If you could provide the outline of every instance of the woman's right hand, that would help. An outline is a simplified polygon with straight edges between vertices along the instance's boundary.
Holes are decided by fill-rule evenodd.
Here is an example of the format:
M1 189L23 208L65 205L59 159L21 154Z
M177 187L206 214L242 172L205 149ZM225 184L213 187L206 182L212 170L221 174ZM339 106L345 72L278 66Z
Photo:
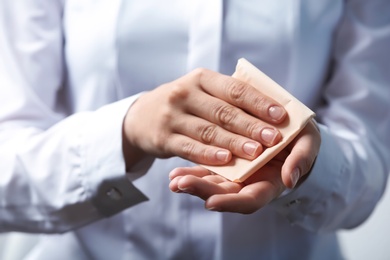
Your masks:
M130 167L145 155L150 155L161 158L167 158L173 156L178 156L196 163L211 165L222 165L228 163L233 155L248 159L253 159L263 152L263 147L273 146L281 140L281 133L272 125L280 123L286 118L286 112L280 104L256 90L255 88L232 77L224 75L205 69L196 69L190 73L172 82L163 85L141 96L130 108L125 118L123 127L124 145L124 151L127 167Z

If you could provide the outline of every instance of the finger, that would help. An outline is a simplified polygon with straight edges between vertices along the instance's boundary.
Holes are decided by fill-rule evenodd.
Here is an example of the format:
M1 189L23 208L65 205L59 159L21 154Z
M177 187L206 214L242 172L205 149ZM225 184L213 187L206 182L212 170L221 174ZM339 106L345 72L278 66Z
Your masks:
M194 104L189 108L189 112L212 123L219 126L224 129L237 134L248 137L261 143L269 147L274 145L280 141L282 137L279 131L273 126L266 123L236 107L220 99L207 95L193 95L189 97L188 96L189 104ZM198 136L200 132L202 138L207 142L214 135L207 135L214 132L207 131L210 129L216 129L206 125L200 125ZM180 124L180 126L185 126L189 124Z
M191 167L180 167L176 168L169 173L169 179L171 180L175 178L180 176L191 175L202 178L203 177L212 174L209 170L200 166L195 166Z
M212 95L222 99L229 103L241 108L246 111L268 122L279 123L283 121L287 114L284 108L279 103L256 90L255 88L241 81L228 76L219 74L208 70L201 70L196 73L199 73L200 84L203 89Z
M177 187L182 191L201 198L201 199L206 200L211 196L217 194L236 193L240 190L242 186L240 184L232 182L227 182L222 185L194 176L190 175L182 176L178 181Z
M178 187L178 182L183 176L190 175L200 178L203 178L204 180L218 184L220 184L224 182L228 182L226 179L219 175L215 174L204 168L199 166L196 166L192 167L186 167L176 168L170 172L169 177L171 181L169 185L170 189L175 192L181 191Z
M205 207L210 210L224 212L235 212L245 214L250 214L260 209L266 205L276 197L275 192L272 185L266 182L262 183L258 183L256 188L250 192L248 192L248 186L245 186L239 193L235 194L232 193L228 194L217 194L210 197L205 203Z
M250 160L256 158L264 150L260 143L246 137L229 132L218 126L205 120L191 115L187 115L179 118L177 120L174 124L173 130L178 133L185 135L205 144L215 146L229 150L236 156Z
M204 179L211 182L222 185L225 185L222 183L230 183L230 181L229 181L225 178L217 174L213 174L213 175L204 176L203 179Z
M232 156L231 152L229 150L209 145L206 145L202 143L183 135L177 134L173 134L166 140L165 149L178 156L187 160L197 163L208 165L221 165L225 164L231 160Z
M285 189L285 187L281 180L280 171L282 163L276 160L268 163L257 172L247 179L245 186L240 190L238 194L231 194L228 196L219 195L211 196L206 202L206 208L211 210L232 212L236 212L246 214L252 213L263 207L281 194Z
M249 196L246 194L224 194L222 195L218 194L213 196L212 196L207 200L205 204L205 208L212 211L227 212L233 212L245 214L249 214L255 212L258 208L257 202L255 201L253 197Z
M176 168L170 172L169 177L170 180L173 180L174 178L183 177L181 176L191 175L200 178L202 178L208 181L213 182L218 184L224 182L228 182L227 179L204 168L200 166L195 166L193 167L184 167Z
M293 142L291 145L292 149L284 164L282 168L282 179L284 184L290 189L295 187L301 177L305 175L309 172L313 165L319 151L321 139L317 128L310 122L301 133Z
M177 193L181 193L182 192L178 187L178 182L181 177L182 176L176 176L178 177L170 178L170 180L171 180L169 184L169 189L173 192Z

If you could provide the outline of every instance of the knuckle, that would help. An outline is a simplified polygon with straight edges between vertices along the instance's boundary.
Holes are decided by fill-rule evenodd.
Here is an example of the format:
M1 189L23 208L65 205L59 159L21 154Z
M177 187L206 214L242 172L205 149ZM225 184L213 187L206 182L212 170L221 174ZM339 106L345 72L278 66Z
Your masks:
M207 69L203 68L199 67L201 68L197 68L193 70L193 74L198 77L201 77L205 75L208 71Z
M227 140L225 140L225 143L227 143L228 150L233 151L237 151L237 149L241 147L238 138L230 138Z
M217 134L217 127L214 125L208 125L200 128L199 133L200 131L200 138L203 143L208 144L212 143L215 139Z
M195 154L195 144L191 142L187 141L182 144L182 153L184 158L193 158Z
M227 94L230 99L235 101L238 102L243 100L248 86L243 82L232 81L227 87L228 91Z
M230 125L234 120L237 116L237 112L235 108L234 108L230 106L224 105L216 108L215 113L216 120L223 126Z
M166 128L172 120L173 119L174 111L172 107L170 106L164 106L164 105L160 107L160 118L159 123L161 128Z
M197 68L192 71L192 76L194 76L197 80L195 81L201 82L205 82L203 81L209 77L206 76L210 74L210 70L209 70L205 68Z
M253 139L257 139L259 135L260 130L258 129L261 129L265 126L261 125L263 124L257 123L246 122L245 124L245 128L247 132L247 135Z
M152 143L155 148L159 151L165 152L166 148L166 145L167 137L164 132L163 134L161 131L161 133L157 133L152 139Z
M265 96L259 95L255 96L252 101L253 103L254 104L250 104L257 110L255 111L267 112L269 105Z
M181 102L186 99L189 96L190 92L184 85L180 83L177 83L172 86L168 96L168 103L171 104L176 104Z

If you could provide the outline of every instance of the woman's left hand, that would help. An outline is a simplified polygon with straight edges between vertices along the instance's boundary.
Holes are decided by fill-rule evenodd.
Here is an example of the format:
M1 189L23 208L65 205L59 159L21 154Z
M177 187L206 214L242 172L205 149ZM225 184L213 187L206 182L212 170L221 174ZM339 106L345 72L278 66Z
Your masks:
M293 141L282 151L263 167L242 183L231 182L223 177L212 173L208 170L202 167L198 166L183 168L176 168L170 174L171 181L169 186L172 191L177 192L183 192L199 197L205 201L205 207L210 210L225 212L234 212L246 214L252 213L260 209L277 197L287 188L294 188L300 179L309 173L313 165L319 151L321 140L320 134L318 129L314 122L310 121L307 125Z

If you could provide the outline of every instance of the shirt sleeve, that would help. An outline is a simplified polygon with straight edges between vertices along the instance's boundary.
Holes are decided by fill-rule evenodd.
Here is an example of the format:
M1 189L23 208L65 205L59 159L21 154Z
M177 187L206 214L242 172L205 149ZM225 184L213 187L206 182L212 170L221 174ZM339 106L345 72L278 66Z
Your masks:
M63 88L66 72L63 51L65 41L62 30L62 1L19 1L5 0L0 2L0 166L0 232L13 231L54 233L67 231L116 213L145 200L145 196L133 186L126 175L122 149L122 126L124 117L128 109L137 97L137 95L105 106L95 111L89 111L72 114L66 107L72 102L64 96ZM145 173L148 164L143 167L138 167L136 175Z
M390 48L390 1L381 1L346 1L343 18L335 35L332 72L330 79L324 87L324 93L325 105L317 111L317 119L320 123L322 142L319 154L310 174L306 180L296 189L278 199L272 204L282 214L287 217L292 225L298 225L312 231L327 231L342 228L351 228L360 224L368 217L383 194L389 172L390 144Z

